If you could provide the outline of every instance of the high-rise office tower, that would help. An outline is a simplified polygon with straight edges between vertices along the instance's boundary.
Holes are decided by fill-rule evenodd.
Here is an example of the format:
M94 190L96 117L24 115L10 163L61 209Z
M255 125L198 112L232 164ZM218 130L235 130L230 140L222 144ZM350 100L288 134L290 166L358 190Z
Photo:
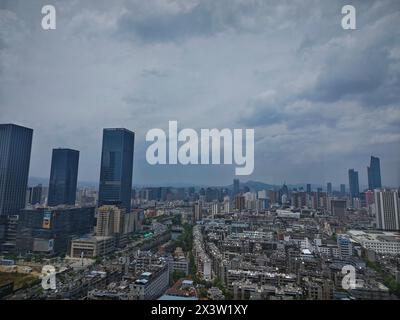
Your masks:
M125 209L121 209L115 206L109 206L105 205L107 206L102 206L98 208L97 222L96 227L96 236L112 236L115 234L122 234L123 232Z
M330 195L332 194L332 184L333 183L329 182L327 184L327 194Z
M384 230L400 230L400 202L398 190L384 190L380 191L376 189L374 193L375 199L375 209L377 228Z
M317 208L327 208L327 193L322 191L322 188L317 188L316 197L317 204Z
M194 214L194 221L197 221L202 220L202 211L203 211L202 207L202 203L200 201L196 203L195 203L193 208Z
M306 190L307 194L311 194L311 184L307 184L306 186Z
M240 211L243 210L244 210L245 206L245 197L241 194L239 194L235 196L234 201L235 205L235 209Z
M231 202L229 197L225 197L224 200L223 207L224 205L224 213L230 213L232 208L231 207Z
M212 204L212 219L214 219L214 218L218 213L219 215L219 209L220 205L219 205L218 201L214 201Z
M233 196L236 196L239 192L240 188L240 184L239 179L234 179L233 182Z
M359 185L358 172L353 169L349 169L348 174L349 178L349 182L350 194L351 199L360 197L359 196Z
M60 149L53 149L52 158L50 180L49 184L48 201L48 206L67 205L75 205L76 196L77 182L79 159L79 151L68 149Z
M365 195L365 203L367 207L373 204L374 202L374 191L369 190L364 193Z
M270 199L270 203L272 204L276 204L278 202L278 198L279 196L277 191L272 190L268 190L268 198Z
M119 128L112 129L104 129L103 134L103 139L101 163L99 194L99 206L106 205L116 205L126 209L129 214L131 206L132 178L135 134L127 129Z
M381 181L380 163L380 159L377 157L371 156L370 162L370 166L368 167L367 168L368 178L368 182L369 190L380 189L382 188Z
M0 215L9 215L18 214L20 209L25 208L26 197L32 142L33 130L28 128L12 124L0 124Z
M346 193L346 185L344 184L340 184L340 192L341 196L344 196Z

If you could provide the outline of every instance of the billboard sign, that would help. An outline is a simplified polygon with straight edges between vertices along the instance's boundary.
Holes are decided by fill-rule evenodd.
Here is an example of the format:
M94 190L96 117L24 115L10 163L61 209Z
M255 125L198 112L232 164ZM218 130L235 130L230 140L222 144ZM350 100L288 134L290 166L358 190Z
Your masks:
M45 211L43 215L43 221L42 228L45 229L50 229L51 225L51 221L52 213L51 211Z

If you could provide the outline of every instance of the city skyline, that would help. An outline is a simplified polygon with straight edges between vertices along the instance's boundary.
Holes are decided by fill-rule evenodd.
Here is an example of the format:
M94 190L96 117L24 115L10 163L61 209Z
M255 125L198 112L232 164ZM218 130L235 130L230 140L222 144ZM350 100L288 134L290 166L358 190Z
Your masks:
M370 160L370 166L366 166L366 173L367 183L363 184L359 184L359 189L370 189L371 191L369 180L369 174L370 167L374 167L375 171L379 172L379 185L382 186L380 174L381 169L380 164L380 158L373 155L371 155ZM158 186L156 185L165 186L212 186L219 187L226 186L226 184L195 184L188 182L184 181L176 181L172 183L168 184L159 184L155 183L151 184L146 184L135 183L134 178L133 181L132 186ZM36 177L29 174L29 180L36 180L32 183L28 183L28 186L32 187L38 184L43 184L41 183L49 184L51 179L51 169L50 171L49 178L41 177ZM233 179L237 179L241 181L241 183L252 182L258 182L271 185L278 186L286 183L286 179L282 179L282 182L274 184L267 181L264 181L241 178L235 175ZM76 184L82 184L86 186L93 185L98 185L98 181L84 181L78 179ZM296 186L303 186L305 190L309 182L310 181L305 182L303 181L301 182L291 182L286 184ZM323 186L327 184L332 184L331 182L312 182L313 185L318 187ZM53 154L55 150L65 150L78 151L78 155L80 150L74 150L61 147L52 149ZM332 186L334 190L340 190L340 185L343 183L339 182L335 183ZM124 128L110 129L105 128L102 130L121 130L131 132L131 131ZM22 127L22 126L15 124L3 124L3 126L12 125L10 126ZM383 187L399 187L395 185L388 185L383 184ZM32 130L34 129L29 128L25 129ZM347 182L346 186L350 186ZM79 160L79 154L78 156L78 162ZM39 179L39 182L35 181ZM135 170L133 168L132 172ZM99 172L99 177L101 174ZM371 164L376 163L373 165Z
M388 187L398 187L398 185L392 185L381 183L381 178L380 173L381 169L380 162L381 158L376 156L372 155L370 157L370 166L366 166L366 183L362 184L359 183L359 178L358 171L356 171L357 177L358 190L365 189L371 189L370 187L371 185L369 181L370 167L374 167L375 171L379 172L379 186ZM282 179L282 182L274 184L267 181L262 181L255 179L255 180L243 178L234 175L233 180L237 179L241 181L241 183L246 182L257 182L274 185L279 185L286 184L298 186L303 184L305 189L308 183L311 181L306 181L292 182L286 183L287 179ZM322 182L310 182L315 186L327 186L327 184L331 184L331 187L335 190L340 190L341 180L334 183L321 181ZM184 185L191 186L189 185L219 186L224 186L224 184L194 184L184 180L182 181L174 181L170 186L177 185ZM50 183L51 173L50 169L50 177L48 180L43 177L36 177L29 174L29 179L38 179ZM86 181L77 179L77 183L90 184L98 184L98 181ZM109 130L122 130L127 132L131 132L135 136L134 132L124 128L109 129L105 128L104 127L103 132ZM135 183L134 179L132 178L133 181L132 186L137 185L165 185L156 183L152 184L146 184ZM52 149L54 154L54 150L63 150L80 151L66 148L58 147L59 148ZM10 125L14 126L21 127L20 125L10 124ZM350 183L345 183L346 186L350 187ZM32 130L34 129L27 128L26 129ZM9 124L2 124L4 126ZM355 169L348 169L349 171ZM362 173L360 177L363 177ZM37 183L33 183L31 186ZM99 172L99 177L101 174ZM134 167L132 171L134 171Z
M271 0L0 0L0 301L6 301L106 301L131 303L137 317L233 316L257 317L256 302L261 308L282 302L346 301L400 300L400 27L400 0L275 1Z
M132 186L133 187L158 187L156 186L165 187L186 187L186 188L194 186L195 187L222 187L233 186L232 181L228 181L224 184L199 184L192 182L183 180L181 181L175 181L171 183L156 183L158 182L150 183L136 183L134 176ZM302 187L306 190L309 183L313 190L315 190L320 187L325 190L327 190L327 183L323 182L319 183L315 182L310 183L308 182L291 182L287 183L285 179L282 179L281 183L272 184L267 181L263 181L255 179L237 178L239 177L234 176L233 179L238 179L240 182L240 184L257 183L264 184L268 186L279 187L285 184L291 187L297 188ZM39 184L48 183L48 178L40 177L35 177L29 176L29 186L33 187ZM78 187L82 188L87 187L94 187L98 190L98 181L90 181L78 180ZM345 186L344 190L349 190L349 184L347 180L345 183L338 182L332 184L332 191L342 191L341 186ZM361 191L370 189L368 183L364 183L359 185L360 192ZM387 185L383 184L382 187L385 188L394 188L399 187L394 185Z
M166 129L170 120L177 120L182 127L199 128L255 128L255 171L247 180L261 180L272 184L312 182L323 184L329 181L336 185L347 181L347 168L355 168L360 174L360 185L367 185L366 169L370 155L381 157L382 177L386 185L399 185L400 171L398 90L399 30L391 26L399 20L399 3L395 1L356 1L358 27L356 31L343 30L340 25L342 2L313 2L317 8L310 13L310 3L239 2L199 0L162 2L118 1L111 8L107 2L91 1L67 3L55 0L58 28L45 33L40 26L42 1L32 1L22 7L17 1L2 1L0 24L6 32L0 33L2 59L0 77L0 122L16 123L35 129L30 176L47 177L51 159L50 149L61 146L82 151L79 181L96 181L100 171L101 130L106 127L124 127L136 132L135 184L164 183L194 180L201 184L217 185L231 182L235 166L149 166L145 160L145 134L152 128Z

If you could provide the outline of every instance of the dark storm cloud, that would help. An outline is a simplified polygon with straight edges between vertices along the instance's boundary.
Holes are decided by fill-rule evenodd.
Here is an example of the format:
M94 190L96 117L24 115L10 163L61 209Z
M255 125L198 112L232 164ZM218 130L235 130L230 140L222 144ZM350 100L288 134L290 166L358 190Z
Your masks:
M351 58L344 62L333 61L326 66L326 70L317 78L317 84L305 96L312 100L318 100L326 102L335 102L347 97L352 97L370 93L377 90L388 81L388 64L381 58L385 57L380 54L373 55L369 54Z
M358 40L354 34L353 43L347 45L345 41L336 43L330 47L331 51L325 59L324 69L317 79L315 86L305 93L305 96L312 100L318 100L328 102L333 102L338 101L344 98L357 99L365 105L370 105L374 106L390 104L399 101L400 94L398 88L400 84L399 79L399 75L398 58L394 59L391 54L391 50L399 46L400 32L398 28L392 29L400 17L399 12L387 15L368 28L373 32L379 30L378 35L373 35L369 37L368 33L362 34Z
M118 29L116 34L133 39L137 38L142 41L147 42L171 42L184 40L199 36L206 37L228 30L243 31L250 27L245 24L243 20L247 18L253 19L256 14L258 9L265 10L268 5L268 1L255 1L221 0L217 1L209 0L196 1L191 0L187 1L183 1L167 2L160 1L150 2L139 9L136 1L127 5L128 10L121 17L118 22ZM270 2L270 9L274 7Z
M79 180L98 181L102 128L107 127L124 127L136 131L134 182L140 184L178 181L217 184L229 183L234 173L233 166L165 166L153 167L146 164L145 157L146 144L144 137L150 128L167 128L169 120L178 120L180 128L256 128L255 171L251 178L273 183L290 182L347 182L347 168L354 167L364 173L370 153L381 157L383 181L389 184L399 184L400 134L399 82L400 74L400 47L399 40L400 2L396 0L370 1L351 1L357 10L357 31L345 31L340 27L341 7L348 1L180 0L122 0L50 1L57 9L57 31L45 32L40 29L41 7L49 1L17 1L3 0L0 4L0 122L15 122L34 128L34 144L32 152L31 175L48 178L52 147L64 146L81 150ZM365 174L360 174L361 183L365 182Z
M286 83L274 93L271 99L256 98L248 104L249 114L243 118L243 124L259 126L283 122L294 128L311 126L316 123L323 123L334 127L341 115L337 114L333 117L323 109L308 108L306 112L300 112L287 106L295 102L299 104L317 103L331 104L331 108L336 108L335 103L342 103L346 101L355 101L362 107L371 108L375 107L386 108L394 103L399 103L400 97L399 66L399 44L400 34L399 29L392 29L400 17L400 11L387 11L385 15L380 17L373 21L362 30L357 30L351 33L322 42L314 41L306 36L299 45L299 53L309 57L303 61L302 69L306 72L314 69L317 76L310 84L295 92L290 92L290 87ZM297 82L303 81L303 72L299 75L295 73L290 81Z
M118 31L128 36L133 33L146 42L173 41L188 37L195 35L210 35L215 29L214 22L209 8L197 4L195 7L187 12L182 12L171 14L160 13L156 15L148 17L137 17L134 15L128 13L120 18Z
M118 21L116 35L132 40L136 39L149 43L182 41L196 37L209 37L224 32L247 33L262 33L275 28L282 29L289 28L300 21L305 22L308 18L313 16L313 11L322 12L318 8L320 1L316 0L311 0L307 3L295 2L288 0L278 2L270 0L180 0L176 1L150 1L143 5L139 4L138 1L127 2L125 11ZM335 8L336 12L340 7L336 4L327 4L328 11L322 15L330 15L329 11Z

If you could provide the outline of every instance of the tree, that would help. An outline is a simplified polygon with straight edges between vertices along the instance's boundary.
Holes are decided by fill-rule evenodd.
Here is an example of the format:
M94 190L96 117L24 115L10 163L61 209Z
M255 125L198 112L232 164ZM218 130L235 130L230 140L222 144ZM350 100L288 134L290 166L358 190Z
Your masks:
M199 290L199 294L200 298L204 298L207 297L208 293L208 290L204 287Z
M224 288L224 285L221 279L219 278L215 278L213 282L213 286L219 288L221 290L225 289Z
M175 225L179 225L183 224L181 222L181 215L179 214L177 215L175 215L172 219L172 223Z
M182 278L185 278L186 275L185 272L184 272L180 270L174 270L172 274L173 283L174 282L175 282Z

